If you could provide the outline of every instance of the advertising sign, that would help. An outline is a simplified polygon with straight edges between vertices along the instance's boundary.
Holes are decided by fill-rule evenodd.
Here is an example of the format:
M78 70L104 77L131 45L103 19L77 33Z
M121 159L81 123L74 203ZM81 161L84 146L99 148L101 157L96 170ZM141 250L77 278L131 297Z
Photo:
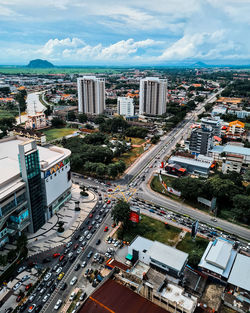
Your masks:
M130 213L130 217L129 220L135 223L139 223L139 214L135 212L131 211Z

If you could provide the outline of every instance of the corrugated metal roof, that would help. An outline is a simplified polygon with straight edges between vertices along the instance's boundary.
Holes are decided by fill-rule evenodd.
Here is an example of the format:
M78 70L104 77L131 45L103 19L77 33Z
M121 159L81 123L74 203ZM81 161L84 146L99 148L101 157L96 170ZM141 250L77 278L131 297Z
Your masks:
M178 162L182 164L191 165L203 168L209 169L211 166L212 162L202 162L194 159L181 157L176 156L169 158L169 163L173 163Z
M229 260L231 253L231 252L233 248L232 244L226 241L218 239L216 239L210 249L206 257L206 261L209 263L213 264L223 269L225 269Z
M128 288L122 285L111 279L109 279L89 297L80 309L78 313L143 313L166 313L167 311L160 307L154 304Z
M239 154L245 155L249 155L250 157L250 148L248 148L232 145L227 145L223 148L223 152Z
M245 290L250 291L250 257L241 254L237 254L235 261L228 280L228 283L232 284Z

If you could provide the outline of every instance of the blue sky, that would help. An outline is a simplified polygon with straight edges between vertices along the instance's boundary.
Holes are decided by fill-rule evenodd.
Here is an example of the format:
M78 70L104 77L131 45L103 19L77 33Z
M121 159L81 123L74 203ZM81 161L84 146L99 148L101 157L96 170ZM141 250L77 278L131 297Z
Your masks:
M57 65L120 65L133 64L137 65L158 64L170 64L180 62L192 62L201 61L209 63L240 64L250 64L250 0L115 0L0 0L0 64L27 64L29 60L36 58L46 59Z

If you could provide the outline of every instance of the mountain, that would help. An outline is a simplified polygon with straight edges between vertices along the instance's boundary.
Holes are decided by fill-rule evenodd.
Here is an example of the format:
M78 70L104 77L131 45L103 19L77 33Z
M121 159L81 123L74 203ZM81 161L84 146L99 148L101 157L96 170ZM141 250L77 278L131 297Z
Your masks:
M210 66L204 63L199 61L200 62L197 62L191 65L194 67L206 67Z
M27 66L29 68L53 68L54 66L54 65L46 60L38 59L34 59L36 60L31 60Z

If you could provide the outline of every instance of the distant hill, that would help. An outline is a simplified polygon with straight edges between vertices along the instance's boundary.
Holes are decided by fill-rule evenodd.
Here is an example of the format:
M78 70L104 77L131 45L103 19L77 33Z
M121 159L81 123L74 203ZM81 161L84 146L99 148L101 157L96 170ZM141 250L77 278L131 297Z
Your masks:
M210 66L204 63L199 61L199 62L194 63L192 66L195 67L206 67Z
M29 68L54 68L54 65L46 60L38 59L34 59L36 60L31 60L27 66Z

